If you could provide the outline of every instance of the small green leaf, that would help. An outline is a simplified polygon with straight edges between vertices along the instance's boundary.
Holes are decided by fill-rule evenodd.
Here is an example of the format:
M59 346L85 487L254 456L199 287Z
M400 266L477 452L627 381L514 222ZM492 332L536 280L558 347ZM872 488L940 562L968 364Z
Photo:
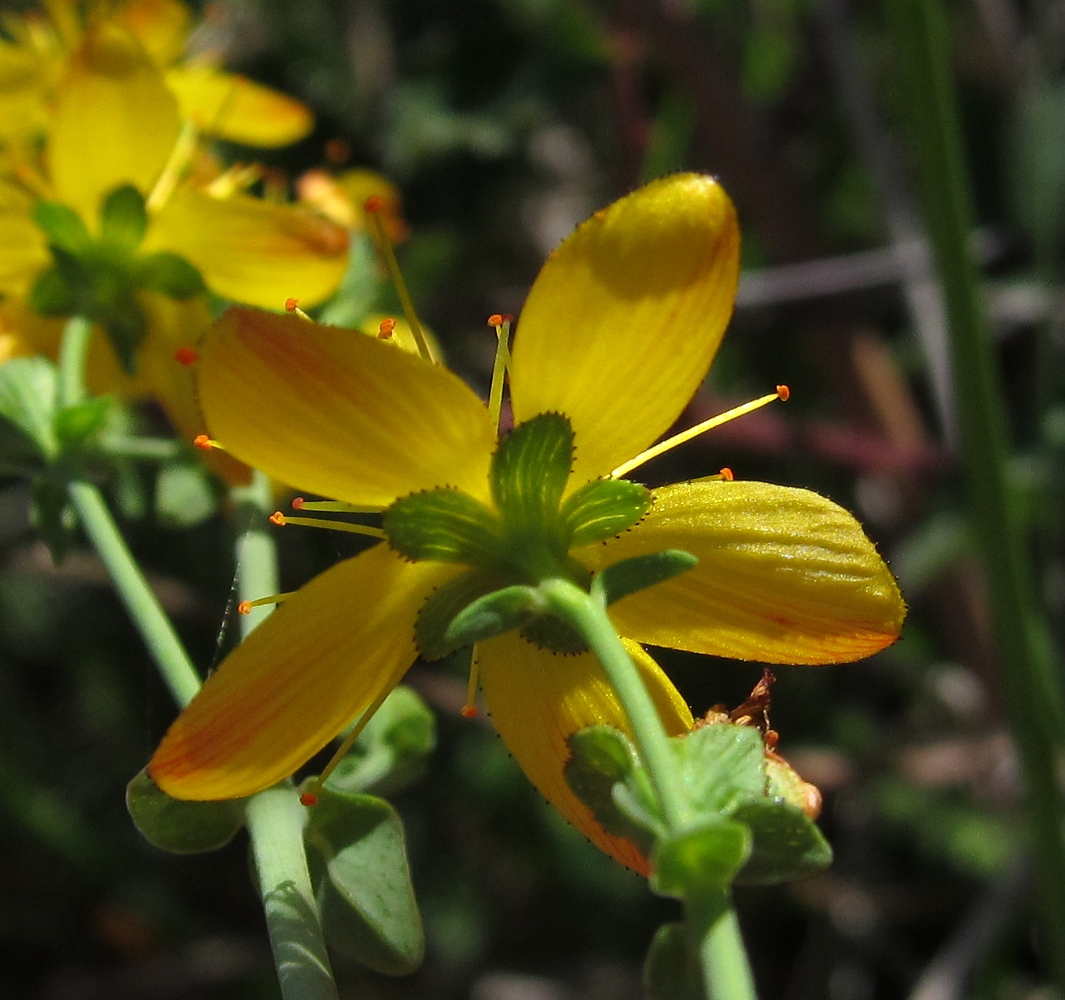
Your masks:
M650 1000L705 1000L702 971L688 944L684 926L679 923L669 923L661 926L655 934L645 961L643 973L644 994Z
M573 433L569 421L561 414L545 412L517 426L501 441L493 458L490 474L490 485L493 498L507 526L520 532L543 530L544 526L557 524L559 505L571 471L573 456Z
M750 801L740 806L733 815L734 820L748 825L752 835L752 850L749 858L736 878L737 883L767 885L810 877L827 869L832 863L832 850L817 825L799 809L779 800L763 798Z
M213 483L206 469L201 463L186 460L166 464L160 468L155 485L155 512L159 523L168 527L185 528L200 524L212 515L218 507Z
M231 800L212 802L181 801L168 797L154 782L143 769L127 784L126 799L127 808L139 832L153 845L169 852L179 854L201 853L220 849L230 842L243 825L243 800Z
M389 975L406 975L420 967L424 954L424 935L409 872L402 823L393 808L384 800L369 795L350 795L333 791L328 785L321 790L318 804L311 808L305 833L326 940L331 946L379 972Z
M520 585L515 585L492 592L477 599L468 605L453 618L445 634L445 639L460 646L467 645L525 627L545 611L545 603L537 588Z
M427 560L485 566L497 565L504 555L498 517L485 505L456 488L441 488L408 495L394 502L384 513L384 529L389 543L395 550L413 561Z
M751 832L743 823L708 819L679 833L667 833L660 837L652 853L653 864L650 885L654 892L684 900L711 892L718 892L728 887L750 855L752 840Z
M0 414L33 442L45 458L53 458L58 451L59 443L55 433L54 423L57 395L57 375L53 363L41 357L13 358L0 366Z
M418 614L415 625L415 640L422 658L429 661L438 660L459 648L466 643L449 637L448 632L452 622L459 613L479 598L500 588L503 584L499 578L479 570L471 570L446 583L432 593Z
M88 399L59 411L55 417L55 434L64 449L81 449L97 433L102 429L109 417L113 401L108 397L102 396Z
M134 281L138 287L160 292L175 299L184 300L206 292L206 285L198 269L179 255L167 252L159 252L154 254L134 259L133 270Z
M84 222L74 210L59 202L42 200L35 204L33 210L33 218L47 236L50 243L75 255L85 250L91 244L92 239Z
M378 795L393 795L424 775L428 756L436 746L435 715L413 689L400 685L393 690L362 730L353 748L340 762L327 780L328 787L351 793L371 792Z
M682 550L673 549L631 558L614 563L597 574L593 580L591 592L602 599L605 605L609 605L626 596L674 577L694 567L698 561L697 557Z
M615 536L638 522L650 507L652 500L650 491L642 485L625 480L608 478L590 481L571 495L562 506L561 514L566 530L570 536L569 546L576 547L606 540Z
M147 232L148 220L144 198L138 190L131 185L127 184L118 187L111 191L104 200L101 207L101 239L131 253L139 246Z

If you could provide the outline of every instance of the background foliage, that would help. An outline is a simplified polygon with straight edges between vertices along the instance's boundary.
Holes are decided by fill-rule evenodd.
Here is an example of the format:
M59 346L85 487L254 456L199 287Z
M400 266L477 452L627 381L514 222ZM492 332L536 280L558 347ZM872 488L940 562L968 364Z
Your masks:
M400 255L415 300L455 366L486 391L495 337L484 321L491 312L517 312L543 257L581 218L644 180L678 168L718 174L741 212L745 272L736 319L690 418L702 417L787 382L792 401L746 417L646 469L652 484L732 467L738 477L814 488L857 512L896 570L912 610L901 642L872 661L853 666L779 670L772 711L785 754L827 797L822 823L838 859L828 875L787 888L737 890L737 902L763 997L854 999L922 996L936 973L951 996L1043 997L1019 818L1019 777L1002 716L983 582L972 556L963 511L941 311L921 244L888 34L878 10L837 0L299 0L234 0L213 5L204 27L237 68L306 100L319 116L313 136L264 160L292 176L321 162L326 141L346 139L353 163L378 167L400 186L411 234ZM9 856L0 873L0 993L60 1000L275 996L277 988L241 838L220 853L183 859L153 850L131 828L121 795L174 714L169 698L89 550L77 546L58 568L33 533L24 483L0 479L0 838ZM465 675L417 666L409 680L437 710L439 742L425 778L398 796L427 927L428 962L412 979L388 980L336 959L342 990L365 997L609 998L638 996L641 959L652 931L673 909L575 835L537 797L487 725L459 718ZM1065 606L1061 505L1065 440L1060 283L1065 174L1062 4L987 0L949 5L987 298L1011 408L1015 502L1024 514L1042 598L1057 623ZM200 666L213 664L232 611L232 524L222 515L190 527L173 525L174 494L141 469L130 487L145 498L143 515L122 525ZM662 654L697 715L717 702L740 703L760 675L760 667ZM280 533L286 590L353 550L348 541L293 528Z

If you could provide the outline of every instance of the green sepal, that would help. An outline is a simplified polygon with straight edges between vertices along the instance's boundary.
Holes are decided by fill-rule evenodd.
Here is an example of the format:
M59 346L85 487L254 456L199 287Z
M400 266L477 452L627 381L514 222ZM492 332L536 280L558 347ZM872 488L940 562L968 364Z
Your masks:
M327 787L343 792L393 795L422 777L426 770L428 757L436 747L435 714L412 688L400 685L391 692L362 730L354 746L337 765L327 780Z
M130 290L128 294L121 294L104 310L101 318L104 328L125 372L131 376L136 374L136 352L147 332L147 319L141 306Z
M33 210L33 219L43 231L52 245L75 255L84 251L92 243L92 238L85 223L77 212L68 206L59 202L43 200L35 203Z
M438 660L460 648L466 643L449 638L448 632L452 622L464 609L483 596L499 589L505 583L498 577L480 570L470 570L437 588L429 597L418 614L415 625L415 641L422 658L428 661Z
M493 458L490 473L490 486L493 499L508 528L517 533L538 535L546 529L553 531L558 522L559 505L572 468L573 454L573 431L567 418L557 413L543 413L517 426L502 439Z
M58 411L55 416L55 433L62 449L66 452L79 450L85 448L107 423L113 407L113 400L105 395L87 399Z
M57 374L54 364L42 357L13 358L0 366L0 415L11 429L0 436L0 456L6 461L16 461L20 456L29 459L29 451L36 450L40 458L47 460L56 456L59 446L54 424L57 401Z
M675 834L667 833L660 838L652 851L652 871L649 885L655 893L684 900L727 889L751 854L753 834L744 823L708 817Z
M562 506L560 513L569 539L569 545L575 547L607 540L636 524L651 506L653 496L645 486L625 480L605 478L590 481L571 495Z
M685 735L671 740L686 791L686 798L696 815L730 816L744 802L764 796L766 788L764 742L760 732L755 727L730 724L715 724L698 727Z
M131 254L143 241L148 229L148 217L143 196L134 186L126 184L117 187L108 193L101 206L101 236L102 240Z
M326 941L330 946L378 972L389 975L406 975L418 969L424 957L424 933L411 881L402 824L396 811L384 800L370 795L339 793L327 785L319 791L319 802L309 809L308 823L304 835Z
M659 927L652 940L643 969L643 991L648 1000L704 1000L705 995L701 968L689 946L684 925L676 922L665 924Z
M645 773L639 764L634 745L625 734L611 726L600 725L583 729L571 734L567 742L571 754L564 766L564 776L571 789L592 810L601 826L610 834L630 839L645 855L651 850L656 832L661 832L661 821L657 814L654 795Z
M396 500L384 513L383 525L389 544L400 554L413 561L424 560L482 566L498 564L504 555L498 517L488 507L458 489L447 487L411 494Z
M494 591L479 598L468 605L453 618L445 634L446 641L462 646L524 628L541 615L545 609L544 599L536 588L522 585L514 585Z
M39 274L31 287L28 298L30 306L35 313L42 316L63 316L77 313L78 297L67 276L55 266Z
M537 646L562 655L578 655L588 651L588 645L581 635L567 622L552 615L544 615L533 620L520 631L522 637Z
M762 798L743 804L733 814L734 819L747 825L752 832L752 850L749 858L736 877L736 882L742 884L768 885L810 877L826 870L832 863L832 849L815 823L798 808L778 799Z
M230 800L205 802L176 800L170 797L159 788L144 769L127 784L126 805L135 826L144 838L158 848L176 854L191 854L209 852L226 846L243 826L243 800Z
M190 457L165 463L159 470L155 482L154 507L157 521L166 527L187 528L200 524L214 514L218 506L215 482L203 464Z
M608 606L624 597L679 575L693 568L698 562L698 558L684 550L672 549L622 560L603 569L592 579L591 594L598 597Z
M179 300L184 300L206 292L206 285L199 270L195 266L179 255L168 252L160 252L133 259L132 264L133 281L138 287L162 293Z

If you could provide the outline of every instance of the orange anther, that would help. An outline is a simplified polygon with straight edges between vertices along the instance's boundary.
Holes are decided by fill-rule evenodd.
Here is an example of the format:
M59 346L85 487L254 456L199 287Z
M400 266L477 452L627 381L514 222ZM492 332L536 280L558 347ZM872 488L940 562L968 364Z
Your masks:
M461 710L461 715L465 718L471 719L477 717L478 711L476 707L472 705L466 705Z
M192 365L197 361L198 357L197 352L193 348L185 346L177 349L174 355L174 359L180 364L187 367Z
M346 162L350 159L352 152L351 145L347 140L337 137L326 142L324 150L326 160L331 163L336 164L342 164Z
M306 500L302 497L296 497L291 501L291 505L293 509L298 510L303 509Z
M287 312L294 313L297 309L299 305L299 299L290 297L285 300L285 308Z
M311 791L305 791L299 796L299 800L302 805L309 808L315 806L319 803L319 797Z
M390 339L395 330L396 326L396 320L392 318L385 318L380 322L378 337L381 339Z
M204 433L196 436L193 440L194 447L203 450L210 450L214 448L214 442L210 439L208 435Z
M269 520L272 523L279 526L283 526L286 522L285 515L279 510L270 515Z
M237 605L237 612L242 615L246 615L250 613L252 609L251 602L244 600Z
M381 211L384 205L383 198L379 195L371 195L366 200L364 204L364 208L366 212L375 214Z
M504 321L503 315L497 313L489 316L487 320L487 325L494 327L498 327L502 325Z
M729 482L734 481L734 475L731 468L725 467L720 470L719 474L721 475L722 480Z
M789 399L790 395L790 388L786 385L778 385L775 387L778 396L781 401L785 401Z

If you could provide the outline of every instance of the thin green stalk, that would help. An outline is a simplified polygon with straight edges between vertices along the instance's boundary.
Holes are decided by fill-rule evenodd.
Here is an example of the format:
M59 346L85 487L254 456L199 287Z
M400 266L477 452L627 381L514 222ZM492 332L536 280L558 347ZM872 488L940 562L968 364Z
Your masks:
M904 109L925 204L927 224L948 308L954 377L971 518L983 551L1001 679L1014 739L1023 768L1032 841L1038 866L1047 960L1061 990L1065 986L1065 862L1062 792L1058 780L1065 715L1058 658L1038 602L1024 537L1008 488L1006 419L988 324L984 313L978 272L969 250L972 215L955 93L951 76L948 27L939 0L888 0L886 8L895 38Z
M244 809L277 974L285 1000L336 1000L338 996L324 939L306 859L303 835L307 814L289 780L250 797ZM266 528L268 514L272 507L271 485L267 476L257 470L250 485L233 489L231 494L237 514L245 528L236 546L238 597L244 601L278 593L279 586L276 543ZM273 610L264 605L241 617L242 637L247 637Z
M82 401L85 393L84 382L84 375L93 326L90 320L81 316L74 316L66 321L61 341L58 366L59 374L58 392L60 406L70 406Z
M659 715L639 673L610 620L602 602L565 579L552 579L542 582L539 588L552 612L574 627L598 658L627 715L637 748L650 778L669 830L682 830L689 812L675 757ZM709 1000L754 1000L756 995L749 962L729 895L725 893L686 900L686 930L692 950L698 957Z

